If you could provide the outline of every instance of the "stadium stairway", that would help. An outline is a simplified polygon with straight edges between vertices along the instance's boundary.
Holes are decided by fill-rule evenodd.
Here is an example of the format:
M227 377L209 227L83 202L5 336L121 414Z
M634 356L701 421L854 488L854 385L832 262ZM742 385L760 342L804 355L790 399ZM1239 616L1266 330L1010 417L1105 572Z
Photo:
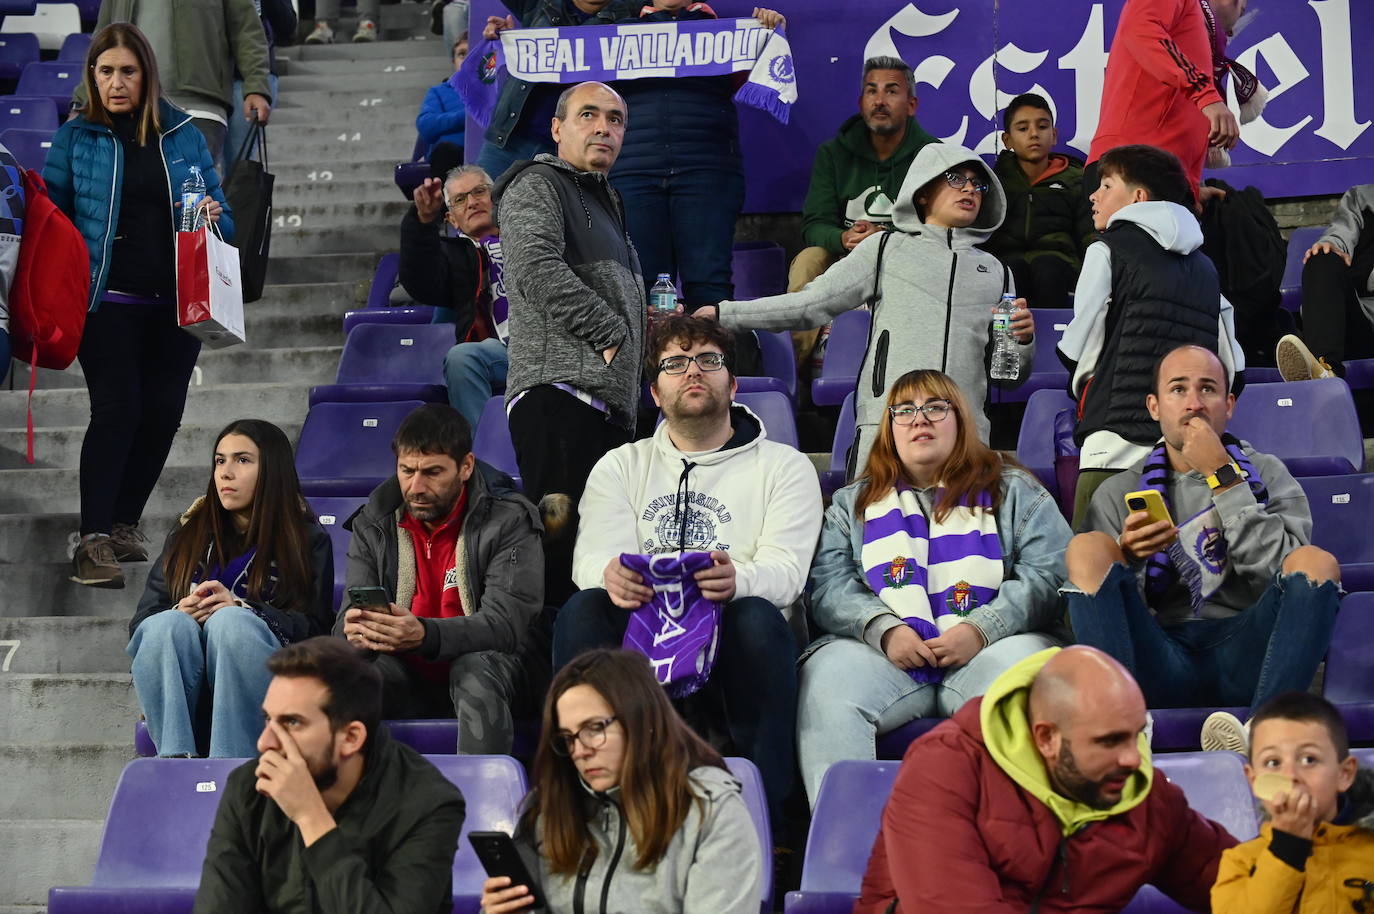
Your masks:
M393 165L408 158L414 141L414 118L426 89L450 72L439 40L429 35L426 5L407 3L382 7L379 42L371 45L296 46L279 51L285 67L268 135L270 169L276 176L272 257L264 297L246 308L247 345L201 353L181 429L143 521L154 558L177 515L205 488L213 435L230 420L245 415L281 424L294 441L305 417L309 386L332 381L343 341L342 313L362 304L378 255L395 249L404 202L392 183ZM50 886L90 882L104 818L118 773L133 756L133 726L140 710L128 675L127 624L143 591L149 564L125 564L126 587L123 591L90 589L67 581L79 506L76 468L89 405L78 364L63 372L40 370L34 402L36 465L24 463L25 413L28 367L17 362L0 400L0 912L40 912ZM351 35L354 24L346 18L339 33Z

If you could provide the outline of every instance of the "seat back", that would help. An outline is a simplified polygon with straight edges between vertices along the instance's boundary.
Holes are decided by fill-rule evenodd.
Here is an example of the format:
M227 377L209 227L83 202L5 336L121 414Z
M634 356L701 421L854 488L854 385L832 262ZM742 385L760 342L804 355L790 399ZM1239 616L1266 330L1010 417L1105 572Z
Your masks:
M399 253L386 253L379 259L369 291L367 302L367 308L385 308L389 306L390 294L396 283L399 270Z
M799 448L799 440L796 428L795 416L791 402L787 396L777 391L763 391L745 392L741 391L736 394L734 402L747 407L759 418L763 425L768 439L795 448Z
M47 62L39 61L25 65L14 94L21 96L39 96L49 98L54 105L59 120L65 115L75 88L80 84L82 76L82 63L57 61ZM14 31L7 27L17 17L6 17L0 31ZM46 8L50 4L42 4L39 9Z
M20 129L10 128L0 131L0 144L10 151L23 168L41 172L52 144L53 130L45 129Z
M1033 308L1032 312L1035 320L1036 332L1030 374L1021 384L1013 388L1004 389L993 386L989 387L990 402L995 403L1025 402L1035 391L1047 388L1066 388L1070 374L1058 357L1057 348L1073 315L1073 309Z
M59 125L59 118L54 109L51 99L41 96L13 96L0 97L0 130L15 128L46 130L53 134Z
M374 384L397 383L444 384L443 364L445 356L455 342L453 324L406 324L364 323L356 326L349 332L340 358L336 381L340 384L361 383Z
M57 60L65 62L75 62L83 64L92 40L92 34L78 32L66 36L58 53Z
M509 429L503 396L492 396L485 404L474 435L473 452L477 458L510 475L519 487L522 482Z
M1348 593L1341 602L1327 655L1322 691L1327 700L1337 703L1356 702L1374 702L1374 664L1370 658L1371 645L1374 645L1374 592Z
M31 33L0 33L0 79L17 81L26 65L40 59L40 51L38 37ZM26 125L6 125L10 126L28 126Z
M466 812L452 869L453 891L456 903L461 897L475 902L481 895L481 887L487 876L466 836L472 831L497 831L514 834L520 804L528 790L524 770L516 760L507 756L457 755L425 755L427 759L452 783L460 789L465 799Z
M0 32L31 33L37 35L41 49L48 51L59 51L67 35L82 32L80 8L73 3L40 2L30 15L6 15L0 26ZM83 62L77 62L78 81Z
M741 794L759 837L761 858L763 871L761 909L766 912L770 911L773 892L773 871L772 867L773 845L766 797L760 773L754 763L742 757L726 757L725 761L731 773L741 783Z
M754 334L758 342L761 353L761 369L764 376L778 379L786 389L789 396L795 401L797 390L797 377L796 364L790 334L783 332L774 332L754 330Z
M0 0L0 16L25 15L30 15L34 13L37 7L37 0Z
M342 605L343 591L346 574L347 550L352 535L344 526L345 522L368 500L363 496L341 497L315 496L307 499L319 523L330 539L334 570L334 607L337 611Z
M900 765L897 761L847 760L834 763L824 775L813 813L804 859L801 888L805 892L851 893L856 896L880 825L882 813Z
M1280 458L1294 475L1315 476L1358 473L1364 466L1364 446L1353 397L1345 381L1337 377L1318 380L1247 385L1236 404L1227 430L1236 437L1250 442L1256 449Z
M395 458L391 450L391 442L398 425L422 402L411 400L373 403L321 403L310 408L302 429L296 457L296 465L303 491L308 495L349 495L366 496L375 486L395 472Z
M1313 520L1312 543L1330 552L1343 564L1374 563L1374 537L1354 533L1369 523L1374 514L1374 474L1305 477L1298 480L1307 496Z
M1325 231L1325 226L1295 228L1287 243L1285 268L1280 287L1283 307L1291 311L1300 311L1301 299L1301 282L1303 267L1303 255L1318 239Z
M854 390L868 341L871 318L871 311L860 309L843 313L834 319L826 345L820 376L813 381L813 401L818 405L834 405L840 403L846 394Z
M844 485L849 450L853 443L856 427L855 404L855 392L851 391L842 402L833 439L829 467L822 475L821 480L823 493L828 495Z
M734 288L733 296L734 300L746 300L780 294L786 290L786 260L783 248L775 242L764 241L736 242L732 249L732 280Z
M1018 460L1034 473L1053 494L1059 489L1055 477L1055 449L1054 432L1056 416L1064 409L1076 410L1076 402L1062 389L1047 388L1034 392L1028 400L1018 436L1016 455Z
M433 323L435 307L425 305L415 305L417 306L351 310L344 313L344 330L346 336L357 326L365 323L418 324L428 324Z

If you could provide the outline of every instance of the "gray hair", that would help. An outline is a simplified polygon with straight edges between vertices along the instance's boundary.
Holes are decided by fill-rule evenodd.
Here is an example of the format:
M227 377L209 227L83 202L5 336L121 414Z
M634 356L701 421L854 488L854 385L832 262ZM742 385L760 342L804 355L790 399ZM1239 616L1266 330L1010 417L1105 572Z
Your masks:
M446 175L442 187L442 195L446 208L450 205L449 198L449 186L451 182L467 174L476 174L480 176L484 184L493 184L492 177L478 164L464 164L452 168Z
M878 69L899 71L903 73L908 85L909 93L912 97L916 97L916 84L912 68L900 58L891 56L879 56L865 60L863 74L865 81L870 72Z
M618 99L623 107L625 107L623 97L611 87L603 83L592 81L571 85L561 93L557 100L554 117L560 121L566 120L569 101L572 94L581 87L588 85L597 85L609 92ZM628 112L626 112L626 120L628 120Z

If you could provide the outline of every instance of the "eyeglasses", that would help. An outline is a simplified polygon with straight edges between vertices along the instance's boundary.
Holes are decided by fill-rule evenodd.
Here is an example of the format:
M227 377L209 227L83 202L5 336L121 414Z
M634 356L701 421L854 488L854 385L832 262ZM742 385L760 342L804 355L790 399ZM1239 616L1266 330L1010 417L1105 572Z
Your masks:
M962 189L968 184L973 192L982 195L987 193L990 185L986 182L955 171L945 171L943 176L949 186L957 190Z
M470 197L476 200L482 199L488 197L492 189L492 185L483 183L476 186L468 192L457 194L449 198L447 204L450 208L459 207L465 204Z
M575 733L561 732L555 735L550 743L550 747L554 754L564 757L570 757L574 750L575 742L579 742L588 749L595 750L604 745L607 738L607 729L617 718L612 716L606 718L589 722Z
M659 364L659 370L663 373L671 375L678 375L686 372L690 363L695 362L702 372L711 372L719 370L725 366L725 355L718 352L704 352L694 356L681 355L665 358Z
M932 400L920 406L908 403L901 404L888 408L894 424L900 426L909 426L915 423L919 414L924 414L928 421L932 423L942 421L949 415L953 408L949 401L939 400Z

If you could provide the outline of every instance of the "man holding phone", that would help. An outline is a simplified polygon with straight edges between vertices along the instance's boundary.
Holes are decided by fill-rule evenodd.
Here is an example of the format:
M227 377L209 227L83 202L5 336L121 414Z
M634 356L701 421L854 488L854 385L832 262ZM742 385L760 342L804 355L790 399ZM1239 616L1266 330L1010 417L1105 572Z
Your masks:
M1304 492L1280 461L1225 433L1235 403L1225 369L1215 353L1189 344L1173 349L1159 361L1146 406L1160 427L1161 441L1143 462L1103 483L1093 496L1082 533L1071 540L1066 556L1069 584L1065 589L1076 640L1104 650L1126 666L1140 683L1150 707L1257 706L1279 692L1307 689L1327 648L1339 600L1339 565L1332 555L1310 544L1312 519ZM1204 729L1203 747L1244 749L1244 737L1234 717L1218 733Z
M514 713L535 712L550 673L549 642L552 624L543 618L543 556L538 515L532 504L514 491L510 477L477 463L471 451L471 430L466 420L448 404L430 404L417 408L399 425L393 443L398 473L374 490L367 504L344 525L352 532L346 571L348 602L337 618L333 631L358 647L373 650L383 681L384 714L388 718L459 717L458 752L466 754L509 754L514 741Z

